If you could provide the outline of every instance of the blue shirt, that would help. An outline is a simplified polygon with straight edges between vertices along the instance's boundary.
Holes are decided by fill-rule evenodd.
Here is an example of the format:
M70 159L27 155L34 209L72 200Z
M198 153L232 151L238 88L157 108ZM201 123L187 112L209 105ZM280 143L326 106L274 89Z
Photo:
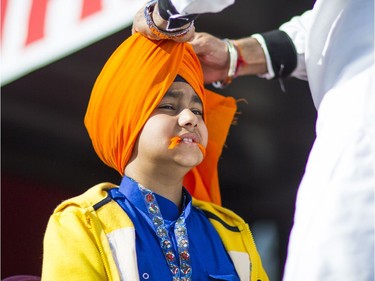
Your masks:
M218 234L203 212L192 205L192 198L188 192L184 190L183 202L185 219L189 240L189 244L190 258L192 270L192 280L196 281L217 280L240 281L232 262L226 251ZM113 189L109 191L110 196L120 205L130 218L135 226L137 259L140 280L157 281L165 281L172 280L172 275L169 269L161 248L146 207L143 196L138 187L137 183L128 177L124 176L119 189ZM169 200L159 195L154 193L167 229L172 240L175 253L177 253L177 247L173 232L176 221L181 214L177 206Z

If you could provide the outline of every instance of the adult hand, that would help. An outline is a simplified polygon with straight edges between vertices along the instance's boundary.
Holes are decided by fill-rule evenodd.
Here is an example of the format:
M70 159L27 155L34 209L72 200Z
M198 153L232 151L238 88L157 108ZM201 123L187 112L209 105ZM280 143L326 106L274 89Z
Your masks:
M193 47L201 63L204 75L204 80L206 84L221 80L225 80L227 78L229 66L229 59L227 47L225 42L218 38L210 34L206 33L202 33L196 32L193 39L189 42Z
M144 5L135 15L133 21L132 30L132 34L138 32L152 40L161 40L154 34L153 34L149 28L144 15L144 10L146 5Z
M144 10L146 5L144 5L135 15L133 22L132 30L132 34L138 32L152 40L163 40L151 31L146 21L144 14ZM157 11L158 8L156 3L152 16L153 20L156 26L161 30L165 30L167 25L167 21L162 18ZM194 35L195 31L195 26L193 26L185 35L171 38L173 40L177 42L186 42L192 39Z

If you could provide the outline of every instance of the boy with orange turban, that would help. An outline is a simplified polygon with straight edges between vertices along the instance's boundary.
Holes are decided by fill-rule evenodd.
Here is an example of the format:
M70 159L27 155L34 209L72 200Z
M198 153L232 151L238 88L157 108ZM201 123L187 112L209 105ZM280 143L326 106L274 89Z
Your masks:
M42 280L161 280L165 281L212 280L268 280L247 224L238 216L221 206L217 169L217 163L236 109L235 100L206 90L203 85L203 76L199 62L190 45L169 40L152 41L136 33L126 40L114 53L105 65L94 86L85 118L85 124L96 152L103 162L117 170L124 178L119 186L103 182L79 196L63 202L50 217L44 242L44 254Z

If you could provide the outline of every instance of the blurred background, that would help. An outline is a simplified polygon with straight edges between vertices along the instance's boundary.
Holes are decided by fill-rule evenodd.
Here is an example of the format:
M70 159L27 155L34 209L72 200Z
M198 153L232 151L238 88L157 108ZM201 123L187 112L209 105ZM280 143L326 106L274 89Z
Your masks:
M3 83L1 89L1 278L17 274L28 274L41 275L42 241L49 215L62 200L78 195L99 182L119 183L121 179L117 173L103 164L95 154L84 126L83 119L92 86L104 63L120 43L130 35L129 19L105 34L89 40L86 44L30 70ZM296 192L303 173L306 161L315 136L314 127L316 115L307 83L293 79L285 80L286 93L282 92L277 80L268 81L257 77L240 77L224 90L216 91L248 102L238 102L240 115L238 125L232 126L219 166L223 205L235 211L249 222L265 266L272 281L280 281L287 252L287 242L292 225ZM314 1L270 0L237 0L235 4L218 14L207 14L200 16L196 22L196 30L208 32L223 38L237 38L277 28L282 23L312 7ZM15 0L2 0L2 33L7 19L7 10ZM135 6L125 12L132 15L142 1L138 1ZM132 5L135 1L119 1L124 5ZM25 64L21 56L14 63ZM7 69L2 67L2 77L6 76ZM62 32L58 37L63 40L67 34ZM2 51L2 62L6 59L6 53ZM53 0L41 0L46 5Z

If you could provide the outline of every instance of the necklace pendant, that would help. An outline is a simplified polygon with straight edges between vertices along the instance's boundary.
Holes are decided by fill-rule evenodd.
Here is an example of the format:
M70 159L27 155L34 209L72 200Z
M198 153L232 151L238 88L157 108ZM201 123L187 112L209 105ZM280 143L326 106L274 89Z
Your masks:
M172 264L170 264L170 270L173 275L174 275L173 280L179 280L179 277L177 275L179 271L179 269L176 265ZM176 278L178 279L175 279Z
M178 242L178 246L183 249L189 248L188 247L189 244L187 239L183 238L181 238Z
M189 261L190 257L189 253L185 250L186 251L181 252L180 255L180 259L184 261Z
M170 249L172 245L171 246L171 241L169 239L165 239L165 240L161 242L161 245L162 249Z
M168 251L165 255L168 262L173 262L175 258L175 256L172 251Z
M161 227L159 227L156 229L156 233L159 238L164 238L168 236L167 230L163 227L159 226Z
M191 281L192 269L190 265L189 243L187 230L185 220L184 211L177 220L174 227L174 238L176 239L178 256L172 246L172 242L159 208L156 198L152 191L138 184L139 189L143 194L145 203L152 222L155 233L159 239L160 247L168 264L171 273L173 277L173 281ZM180 266L177 265L177 258Z

